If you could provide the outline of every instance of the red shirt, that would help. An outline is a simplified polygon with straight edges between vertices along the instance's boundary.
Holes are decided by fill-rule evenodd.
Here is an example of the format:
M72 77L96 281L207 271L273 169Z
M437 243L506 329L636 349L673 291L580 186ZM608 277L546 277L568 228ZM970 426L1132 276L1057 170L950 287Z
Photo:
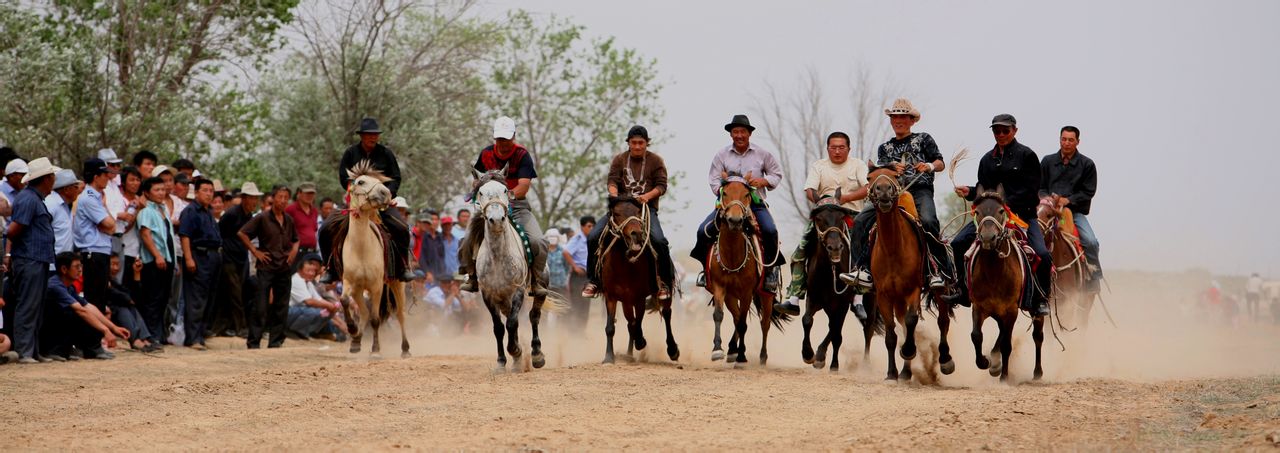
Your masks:
M299 241L299 248L309 248L313 249L317 248L318 212L315 207L311 207L310 212L305 212L296 201L285 207L285 213L290 216L293 220Z

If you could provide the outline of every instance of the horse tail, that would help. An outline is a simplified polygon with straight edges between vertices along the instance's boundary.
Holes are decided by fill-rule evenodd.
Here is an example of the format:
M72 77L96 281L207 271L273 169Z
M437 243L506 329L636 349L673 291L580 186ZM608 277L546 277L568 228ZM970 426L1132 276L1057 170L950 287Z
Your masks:
M773 310L771 313L770 321L773 326L780 331L784 331L784 326L792 320L792 316L777 310ZM763 311L762 306L762 298L758 296L753 298L753 305L757 314L761 313Z
M563 295L557 292L552 291L548 291L541 308L543 313L564 313L568 311L571 305L568 299Z
M934 297L932 293L928 291L923 291L921 295L922 301L922 305L926 307L926 310L932 312L939 317L946 317L951 319L955 319L954 309L951 304Z
M646 300L646 309L650 314L659 313L663 307L656 297L647 297Z
M392 312L400 301L396 300L395 296L390 285L384 283L384 286L381 299L379 303L380 311L380 323L389 320Z

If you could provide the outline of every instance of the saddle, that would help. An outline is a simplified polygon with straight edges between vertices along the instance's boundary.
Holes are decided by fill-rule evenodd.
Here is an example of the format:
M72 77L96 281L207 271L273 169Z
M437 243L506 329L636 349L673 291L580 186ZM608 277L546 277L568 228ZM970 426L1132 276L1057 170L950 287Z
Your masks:
M331 267L338 276L342 275L344 269L342 259L345 242L349 232L350 222L349 212L342 212L332 216L326 224L326 228L333 228L332 232L331 253L326 259L326 266ZM379 219L370 223L376 230L383 248L384 263L385 269L394 269L395 252L391 246L392 241L388 231Z
M904 217L916 232L922 255L922 261L927 271L931 268L935 270L941 270L941 265L934 260L926 241L933 241L947 248L949 255L950 245L944 241L925 230L916 210L913 196L908 192L901 192L898 199L897 212ZM867 253L871 252L877 237L879 225L878 223L869 230Z
M533 255L528 234L522 226L509 216L508 217L508 222L516 232L521 241L526 262L527 268L532 269L533 263Z
M1083 254L1084 250L1079 235L1078 231L1074 223L1072 210L1065 207L1061 209L1057 227L1059 232L1065 236L1070 244L1075 248L1077 253Z

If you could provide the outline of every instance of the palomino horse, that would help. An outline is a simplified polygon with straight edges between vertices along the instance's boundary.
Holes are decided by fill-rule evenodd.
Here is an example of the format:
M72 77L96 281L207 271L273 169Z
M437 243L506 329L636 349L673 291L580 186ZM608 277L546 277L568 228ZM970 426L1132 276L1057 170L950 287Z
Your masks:
M1045 238L1045 242L1051 254L1054 263L1067 263L1056 267L1053 282L1054 288L1051 302L1059 327L1072 331L1087 325L1095 294L1086 289L1087 265L1083 252L1079 247L1079 239L1072 233L1074 226L1069 209L1056 207L1052 202L1046 199L1037 207L1037 220ZM1061 324L1064 317L1068 320L1066 325Z
M352 316L349 303L344 305L344 313L351 336L350 353L360 352L363 332L356 319L367 319L373 334L372 355L376 357L380 352L379 329L382 323L388 320L391 310L395 311L402 338L402 357L410 357L405 325L404 305L405 297L404 282L386 276L386 237L382 233L379 210L386 208L391 200L391 191L382 184L390 180L372 167L366 159L347 171L351 181L348 190L350 207L349 227L341 249L344 264L342 272L343 290L343 300L349 300L356 304L358 318ZM361 303L367 293L367 301Z
M657 293L656 255L649 242L650 236L649 207L629 195L609 198L609 212L606 242L602 248L599 263L607 311L607 318L605 331L607 338L604 363L614 363L613 337L615 330L617 304L621 302L626 320L631 345L636 349L643 350L647 344L642 331L642 323L646 308L646 301ZM667 354L672 361L679 359L679 350L671 329L671 299L656 302L654 309L660 312L666 327Z
M843 341L842 332L844 322L856 293L836 276L842 272L849 272L852 264L848 219L857 214L835 203L824 203L817 206L810 214L817 241L808 245L807 256L807 288L806 309L801 319L804 332L802 359L819 370L825 366L828 345L832 346L830 370L834 372L839 369L838 355ZM820 310L828 317L828 333L818 346L816 357L810 341L810 330L813 324L813 315ZM864 359L868 357L872 337L878 332L883 333L883 326L877 313L873 310L864 325ZM838 200L842 194L838 188L834 199Z
M1028 280L1032 278L1027 263L1028 256L1013 233L1015 229L1009 226L1010 216L1004 201L1003 185L991 193L978 186L974 204L977 240L967 253L967 263L957 263L969 266L968 286L972 302L973 328L971 335L975 350L976 364L979 369L989 369L991 376L999 376L1002 381L1008 380L1009 359L1012 348L1012 335ZM994 317L999 327L999 335L992 349L990 359L981 352L983 339L982 326L987 317ZM1033 337L1036 349L1034 379L1040 379L1043 373L1041 365L1041 346L1043 342L1043 315L1033 318Z
M869 199L876 208L876 236L871 252L871 271L875 285L875 305L886 325L884 330L888 361L887 380L910 380L912 376L910 364L917 354L915 331L921 315L921 304L925 282L923 275L926 250L922 230L918 224L912 195L904 190L891 170L885 169L872 172ZM950 354L947 336L953 314L950 306L938 298L932 298L938 309L937 316L940 331L939 360L943 374L954 372L954 362ZM901 357L904 361L901 371L897 371L894 350L897 346L896 322L903 325L905 338L900 350Z
M762 341L760 353L761 365L767 362L767 341L770 323L780 328L791 318L784 313L772 311L772 300L767 300L760 287L763 275L763 267L758 236L751 232L755 228L754 217L751 209L752 191L744 181L749 181L751 177L749 172L745 179L729 181L727 174L722 176L722 187L717 209L716 224L719 230L719 234L707 260L707 287L713 295L715 330L713 360L718 360L723 353L721 346L720 327L724 316L723 311L726 305L734 321L734 332L730 340L728 360L740 364L746 362L744 340L747 327L747 318L753 305L761 318Z
M487 177L477 176L484 183L480 186L475 200L487 229L482 243L478 246L476 258L476 269L480 291L492 319L498 354L497 364L500 370L505 369L507 362L503 347L504 326L503 319L505 315L505 332L508 337L506 350L516 362L511 365L516 370L522 353L518 338L519 316L523 306L530 277L525 244L508 216L510 199L508 190L501 177L505 170L505 166L495 179L491 174ZM531 361L533 367L540 368L545 365L545 357L542 351L539 330L539 322L546 297L536 297L531 307L528 317L532 328Z

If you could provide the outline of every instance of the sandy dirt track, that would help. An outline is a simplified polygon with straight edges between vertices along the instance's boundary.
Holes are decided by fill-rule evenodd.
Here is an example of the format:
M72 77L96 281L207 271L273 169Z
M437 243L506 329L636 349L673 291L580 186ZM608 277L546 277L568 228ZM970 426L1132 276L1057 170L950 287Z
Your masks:
M549 367L527 373L494 373L493 340L486 331L452 338L416 335L413 358L372 361L346 353L346 346L326 341L291 341L281 350L244 351L242 341L216 338L207 353L174 348L153 357L124 351L116 361L0 367L0 403L7 413L0 427L0 450L100 450L142 448L154 450L515 449L548 450L613 449L711 450L748 449L1111 449L1131 450L1273 448L1280 433L1280 328L1268 325L1193 328L1167 319L1143 317L1145 303L1110 303L1121 327L1095 324L1087 339L1067 337L1068 353L1046 344L1046 380L1029 383L1029 334L1015 347L1014 384L1000 384L974 367L967 322L952 331L958 371L934 385L884 383L884 343L876 338L868 366L863 366L857 326L849 328L840 373L813 370L799 362L799 323L770 339L772 362L764 369L755 362L756 343L749 342L751 364L739 370L709 360L709 327L695 318L679 324L677 334L685 357L671 364L656 347L638 363L598 364L603 348L597 316L585 340L558 333L547 335ZM660 324L653 318L645 322L651 345L661 346Z

